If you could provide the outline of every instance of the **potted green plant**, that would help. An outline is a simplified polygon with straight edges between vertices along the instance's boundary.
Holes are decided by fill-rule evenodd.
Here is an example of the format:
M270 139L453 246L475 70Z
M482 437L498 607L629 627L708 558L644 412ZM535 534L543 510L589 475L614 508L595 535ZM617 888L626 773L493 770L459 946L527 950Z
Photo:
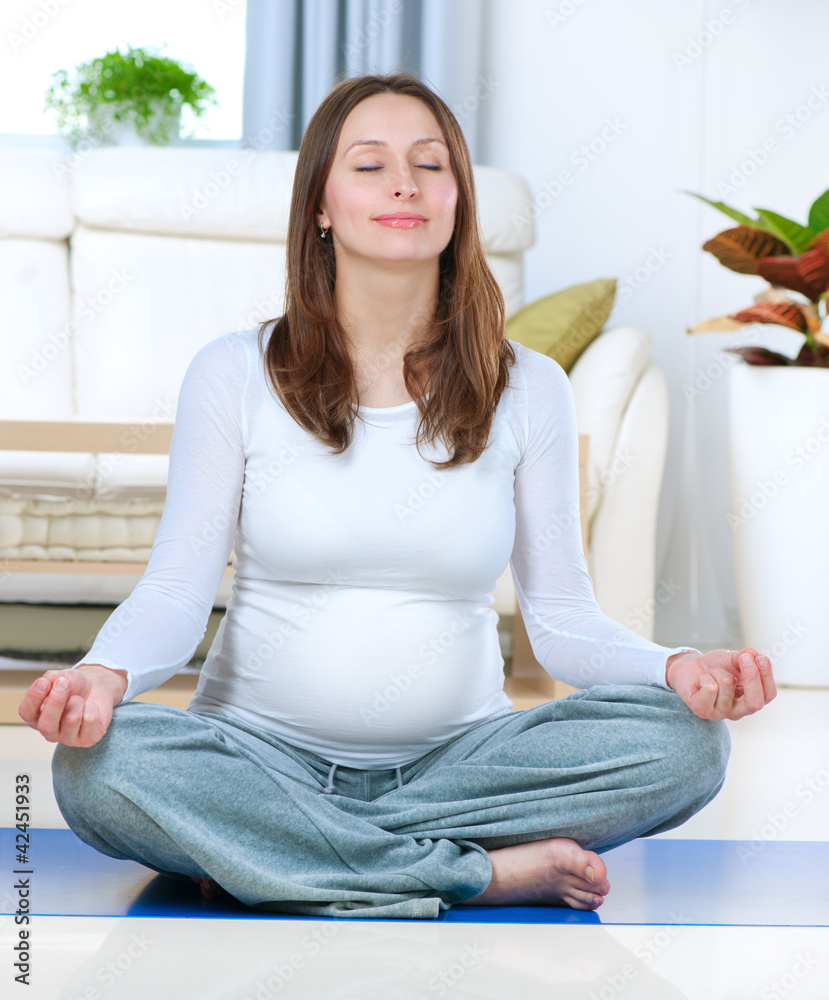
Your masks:
M728 206L686 191L732 218L738 225L709 239L702 247L732 271L765 277L770 287L755 296L755 304L733 314L708 320L688 330L692 333L732 330L759 323L780 325L803 335L804 340L795 358L760 346L726 348L742 357L729 371L730 526L742 633L772 658L778 683L787 686L829 686L829 619L824 608L829 585L825 512L829 486L829 241L829 189L810 205L807 226L765 209L756 208L755 220Z
M702 248L711 253L726 267L738 273L759 275L769 281L770 289L755 296L755 305L734 314L705 321L689 329L688 334L731 330L757 323L769 323L784 326L803 334L805 340L799 353L794 359L761 347L727 348L732 352L740 354L749 364L829 367L829 320L827 316L827 297L829 293L829 189L817 198L809 209L808 224L804 225L765 209L755 208L758 217L753 219L721 202L715 202L692 192L685 192L714 207L739 223L737 227L724 230L704 243Z
M160 55L157 49L128 47L125 53L117 49L77 66L72 77L65 69L55 72L46 94L45 108L55 112L58 127L74 150L84 139L98 144L113 141L125 128L133 130L139 139L151 144L164 145L178 135L182 108L187 106L195 119L201 118L211 105L217 104L214 89L189 67L173 59Z

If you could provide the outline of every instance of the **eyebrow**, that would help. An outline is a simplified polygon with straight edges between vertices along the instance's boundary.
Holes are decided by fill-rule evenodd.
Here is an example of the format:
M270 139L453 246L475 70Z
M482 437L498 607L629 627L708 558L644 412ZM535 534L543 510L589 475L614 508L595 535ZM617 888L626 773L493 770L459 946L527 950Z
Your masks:
M352 142L343 152L343 156L349 151L356 146L365 145L370 145L387 147L388 143L382 140L374 139L362 139ZM417 139L412 142L412 146L421 146L433 143L440 143L446 145L443 139L439 137L425 137Z

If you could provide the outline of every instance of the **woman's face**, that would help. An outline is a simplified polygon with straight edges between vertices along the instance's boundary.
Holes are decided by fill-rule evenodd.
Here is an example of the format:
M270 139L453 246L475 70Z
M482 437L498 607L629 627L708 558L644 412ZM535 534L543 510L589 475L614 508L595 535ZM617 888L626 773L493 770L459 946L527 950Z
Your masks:
M458 191L441 128L432 111L420 99L406 95L382 93L367 98L354 107L344 121L317 217L318 226L331 227L338 257L405 262L421 262L438 257L453 235Z

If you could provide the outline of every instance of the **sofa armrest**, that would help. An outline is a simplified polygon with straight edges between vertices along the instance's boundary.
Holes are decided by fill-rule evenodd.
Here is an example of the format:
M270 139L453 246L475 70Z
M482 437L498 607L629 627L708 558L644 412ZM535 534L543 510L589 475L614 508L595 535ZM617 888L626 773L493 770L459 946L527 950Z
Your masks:
M656 594L656 532L659 501L664 471L668 435L669 399L665 374L655 362L650 362L635 388L619 426L601 504L591 525L588 563L597 601L605 614L653 642L655 612L658 602L663 603L676 593L671 585Z

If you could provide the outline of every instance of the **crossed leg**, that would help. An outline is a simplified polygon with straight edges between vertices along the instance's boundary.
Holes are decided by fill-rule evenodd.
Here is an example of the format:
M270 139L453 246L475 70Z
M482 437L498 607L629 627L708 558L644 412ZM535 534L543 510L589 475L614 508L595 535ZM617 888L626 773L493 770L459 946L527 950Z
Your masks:
M342 795L320 795L322 780L297 754L286 756L269 737L253 739L228 720L146 705L120 706L102 743L88 749L57 747L53 766L58 804L76 834L105 854L136 859L160 871L179 872L197 879L208 896L221 887L248 904L322 915L375 915L432 916L454 904L544 902L594 910L610 888L600 851L681 824L715 795L722 783L728 754L728 735L723 725L696 719L673 692L642 686L606 686L484 723L404 767L405 783L369 801Z

